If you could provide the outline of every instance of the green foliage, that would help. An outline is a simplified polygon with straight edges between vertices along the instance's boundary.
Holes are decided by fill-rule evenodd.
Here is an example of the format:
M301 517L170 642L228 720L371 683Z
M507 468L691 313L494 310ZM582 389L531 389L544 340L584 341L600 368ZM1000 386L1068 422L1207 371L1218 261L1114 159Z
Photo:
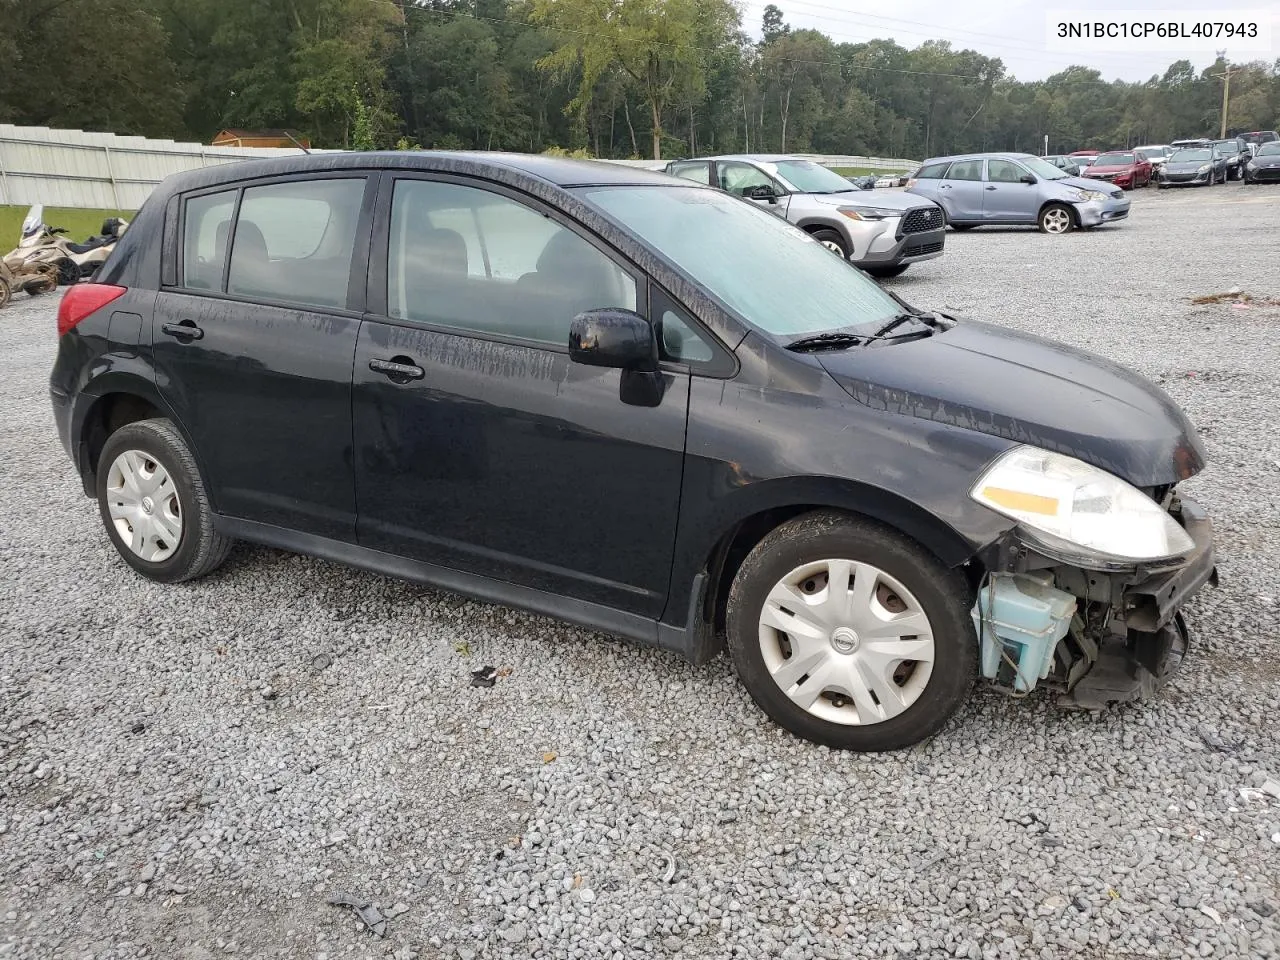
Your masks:
M543 150L542 154L548 156L588 160L594 158L592 154L584 148L579 148L571 150L567 150L561 147L553 145Z
M792 28L777 5L765 6L758 42L744 32L733 0L50 0L44 3L0 0L0 121L205 141L225 127L298 129L318 147L428 147L540 152L556 145L572 155L623 157L754 150L913 157L974 150L1040 150L1047 134L1051 152L1131 145L1218 132L1224 61L1199 72L1182 60L1142 83L1109 82L1098 71L1076 65L1032 84L1010 78L1002 61L934 39L909 50L886 38L842 44L818 31ZM1233 64L1229 126L1231 130L1280 128L1280 62Z

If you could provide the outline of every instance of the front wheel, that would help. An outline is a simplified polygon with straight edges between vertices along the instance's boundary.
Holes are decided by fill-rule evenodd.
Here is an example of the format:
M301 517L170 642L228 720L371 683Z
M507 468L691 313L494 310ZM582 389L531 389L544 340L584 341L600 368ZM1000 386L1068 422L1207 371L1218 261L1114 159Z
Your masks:
M1063 234L1070 231L1074 224L1072 212L1067 206L1060 204L1051 204L1042 210L1038 219L1038 225L1041 232L1052 234Z
M0 310L8 305L12 297L12 288L7 279L0 277Z
M849 252L844 239L839 232L833 229L819 229L812 234L814 238L826 248L844 260L848 259Z
M150 579L168 584L190 580L209 573L224 561L234 541L216 532L205 486L186 442L167 419L149 419L125 425L108 438L99 457L96 480L100 513L109 537L121 556L135 571Z
M79 266L69 259L63 259L57 263L58 277L58 283L61 285L72 285L78 283L80 279L80 270Z
M727 607L728 644L736 673L754 700L773 720L797 736L832 748L865 751L891 750L911 745L937 732L968 695L976 679L978 645L969 612L970 602L965 582L912 541L893 530L864 518L821 510L789 521L765 537L746 558L734 579Z
M878 267L868 267L864 270L872 276L878 278L892 278L900 275L908 269L909 264L897 264L897 265Z

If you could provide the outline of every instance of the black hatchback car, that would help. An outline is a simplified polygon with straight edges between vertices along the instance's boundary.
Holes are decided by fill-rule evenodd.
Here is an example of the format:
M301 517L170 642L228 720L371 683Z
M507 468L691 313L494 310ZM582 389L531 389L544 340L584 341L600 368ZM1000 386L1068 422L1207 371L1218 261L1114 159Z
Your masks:
M171 177L151 196L95 282L70 289L58 310L59 350L50 386L59 434L121 557L142 575L161 582L186 581L215 569L237 539L269 544L549 614L706 661L726 644L739 677L758 704L789 731L836 748L900 748L939 730L978 677L1013 694L1044 686L1084 705L1126 699L1154 689L1180 661L1188 639L1178 609L1215 571L1209 520L1175 485L1202 469L1203 451L1187 419L1164 393L1127 370L1059 343L909 306L791 224L725 192L622 166L500 154L342 154L219 166Z

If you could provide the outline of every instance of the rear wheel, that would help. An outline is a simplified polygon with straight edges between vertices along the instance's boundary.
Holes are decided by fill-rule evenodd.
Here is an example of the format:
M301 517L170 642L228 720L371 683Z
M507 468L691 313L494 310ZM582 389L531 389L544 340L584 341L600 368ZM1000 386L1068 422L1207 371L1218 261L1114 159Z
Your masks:
M812 236L826 248L837 255L842 259L847 260L849 255L845 240L838 231L831 229L820 229L813 232Z
M964 580L900 533L863 518L823 510L791 520L765 537L744 561L732 584L727 613L729 648L737 674L757 704L780 725L800 737L837 749L876 751L905 747L937 732L968 695L976 676L978 646L968 611L970 604Z
M1038 219L1038 225L1041 232L1052 234L1063 234L1070 231L1074 225L1072 211L1066 206L1062 204L1052 204L1045 207L1041 212Z
M234 541L217 533L204 485L186 443L167 419L149 419L128 424L111 435L102 449L97 471L97 491L101 516L113 545L131 567L147 578L168 584L194 579L212 571L224 561Z

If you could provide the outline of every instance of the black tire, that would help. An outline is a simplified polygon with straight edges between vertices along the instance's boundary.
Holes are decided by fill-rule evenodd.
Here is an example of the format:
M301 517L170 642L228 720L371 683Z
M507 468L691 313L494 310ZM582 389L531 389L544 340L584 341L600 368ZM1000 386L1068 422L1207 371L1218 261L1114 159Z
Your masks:
M868 267L864 270L872 276L878 278L890 278L898 276L907 270L910 264L898 264L893 266L881 267Z
M912 745L936 733L969 695L977 676L978 644L969 612L972 601L964 578L945 567L913 541L890 528L862 517L830 511L818 511L793 519L768 534L748 555L733 580L727 607L728 645L735 671L752 698L774 721L798 737L833 748L860 751L887 751ZM842 557L873 564L912 592L929 620L935 638L934 663L927 683L914 703L896 717L865 725L847 725L813 715L788 697L769 674L759 640L759 618L768 593L785 575L809 561Z
M1062 235L1076 228L1077 224L1073 211L1068 205L1059 203L1046 204L1037 217L1037 225L1040 232L1049 234ZM1050 216L1057 212L1062 212L1066 214L1066 228L1058 232L1049 228Z
M81 277L79 266L69 259L65 259L58 262L57 266L58 270L58 281L59 285L72 285L78 283Z
M218 567L226 558L235 541L214 531L213 516L204 484L188 447L171 422L165 419L150 419L126 424L107 439L98 462L96 487L101 517L109 537L121 556L135 571L152 580L164 583L177 583L201 577ZM181 511L181 537L177 549L165 559L154 562L143 559L126 544L111 518L108 479L111 464L123 453L130 450L139 451L160 464L172 479Z
M812 234L813 238L824 245L833 244L839 247L839 256L847 261L850 253L847 241L837 230L828 228L815 230ZM832 249L833 254L838 252Z

